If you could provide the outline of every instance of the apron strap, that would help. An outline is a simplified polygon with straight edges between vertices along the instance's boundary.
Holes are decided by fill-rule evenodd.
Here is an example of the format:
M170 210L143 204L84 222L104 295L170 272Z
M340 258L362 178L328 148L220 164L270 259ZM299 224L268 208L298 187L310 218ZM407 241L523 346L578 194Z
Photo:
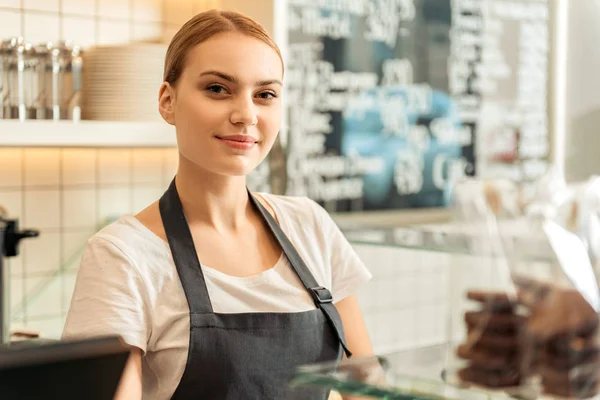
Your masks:
M176 268L186 296L191 313L213 313L212 306L191 232L189 228L175 184L174 179L167 190L159 200L159 206L161 217L169 244Z
M306 289L312 296L317 308L321 309L332 326L348 358L350 358L352 354L347 346L342 322L338 312L332 302L333 300L331 292L324 287L320 286L304 262L294 246L273 217L255 197L248 191L249 196L252 202L257 208L267 223L271 231L279 243L293 268Z

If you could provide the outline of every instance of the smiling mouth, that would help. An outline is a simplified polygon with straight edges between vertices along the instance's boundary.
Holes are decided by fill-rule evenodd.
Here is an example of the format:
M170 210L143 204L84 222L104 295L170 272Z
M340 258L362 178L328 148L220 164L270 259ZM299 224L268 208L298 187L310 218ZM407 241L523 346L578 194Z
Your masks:
M217 138L221 140L238 142L243 143L258 143L257 139L251 136L245 135L233 135L229 136L217 136Z
M229 136L223 137L215 136L218 140L229 147L240 150L249 150L256 146L258 142L255 138L252 137L239 135L240 136Z

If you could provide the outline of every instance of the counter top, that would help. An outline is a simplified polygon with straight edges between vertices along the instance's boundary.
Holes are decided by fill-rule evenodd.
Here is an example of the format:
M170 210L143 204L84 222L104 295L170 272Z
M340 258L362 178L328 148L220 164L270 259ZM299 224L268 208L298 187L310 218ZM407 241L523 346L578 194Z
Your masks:
M496 390L492 391L474 387L466 387L454 380L448 362L448 346L445 344L441 345L413 349L382 356L354 358L340 362L316 364L301 367L293 380L293 385L302 385L306 384L332 388L344 393L372 398L403 400L503 400L514 398L517 394L517 390ZM527 398L532 398L521 389L517 395Z

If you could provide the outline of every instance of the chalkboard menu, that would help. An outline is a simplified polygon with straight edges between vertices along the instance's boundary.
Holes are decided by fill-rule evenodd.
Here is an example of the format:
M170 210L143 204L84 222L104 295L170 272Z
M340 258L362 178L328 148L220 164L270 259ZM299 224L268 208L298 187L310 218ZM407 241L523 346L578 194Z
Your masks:
M474 130L476 169L478 176L489 178L501 177L520 182L533 181L547 170L549 149L547 121L547 103L549 36L549 0L453 0L450 71L450 92L456 104L461 121Z
M519 70L517 80L537 83L506 88L500 78L514 78L512 67L528 55L529 42L523 39L524 31L539 32L538 21L520 28L521 36L514 42L504 40L501 22L488 23L488 15L494 15L511 25L514 16L501 7L488 12L493 3L521 3L517 0L288 0L288 41L286 75L288 134L285 149L285 194L309 196L333 212L447 206L451 199L453 182L461 177L477 173L479 152L476 147L482 110L495 114L498 103L520 136L527 132L539 139L545 129L544 104L525 104L532 90L539 90L546 73L536 80L531 69ZM486 72L486 68L501 58L502 50L519 59L510 59ZM535 12L526 7L516 13L528 21ZM527 63L531 66L545 58L531 56ZM526 116L511 111L526 109L532 111ZM521 0L522 3L542 4L541 0ZM519 129L526 119L529 129ZM494 78L498 85L490 87Z

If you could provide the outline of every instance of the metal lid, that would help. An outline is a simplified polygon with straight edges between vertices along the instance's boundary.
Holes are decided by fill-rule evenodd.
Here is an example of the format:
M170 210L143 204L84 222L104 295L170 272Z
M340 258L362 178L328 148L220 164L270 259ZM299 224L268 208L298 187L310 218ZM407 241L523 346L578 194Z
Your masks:
M17 36L19 37L14 37L4 40L0 41L0 53L13 53L17 47L25 43L25 41L23 37Z
M14 37L0 42L0 49L4 51L13 52L29 52L33 51L33 47L31 43L25 41L24 38L19 36L20 37Z
M41 43L34 46L35 53L41 56L45 56L49 54L53 46L52 42L48 42L46 43Z
M28 42L21 42L16 45L15 49L16 53L18 53L26 55L33 55L37 54L32 44Z
M53 56L74 57L80 56L82 52L81 48L77 45L73 45L72 41L66 41L62 40L55 43L50 43L51 47L51 51Z

